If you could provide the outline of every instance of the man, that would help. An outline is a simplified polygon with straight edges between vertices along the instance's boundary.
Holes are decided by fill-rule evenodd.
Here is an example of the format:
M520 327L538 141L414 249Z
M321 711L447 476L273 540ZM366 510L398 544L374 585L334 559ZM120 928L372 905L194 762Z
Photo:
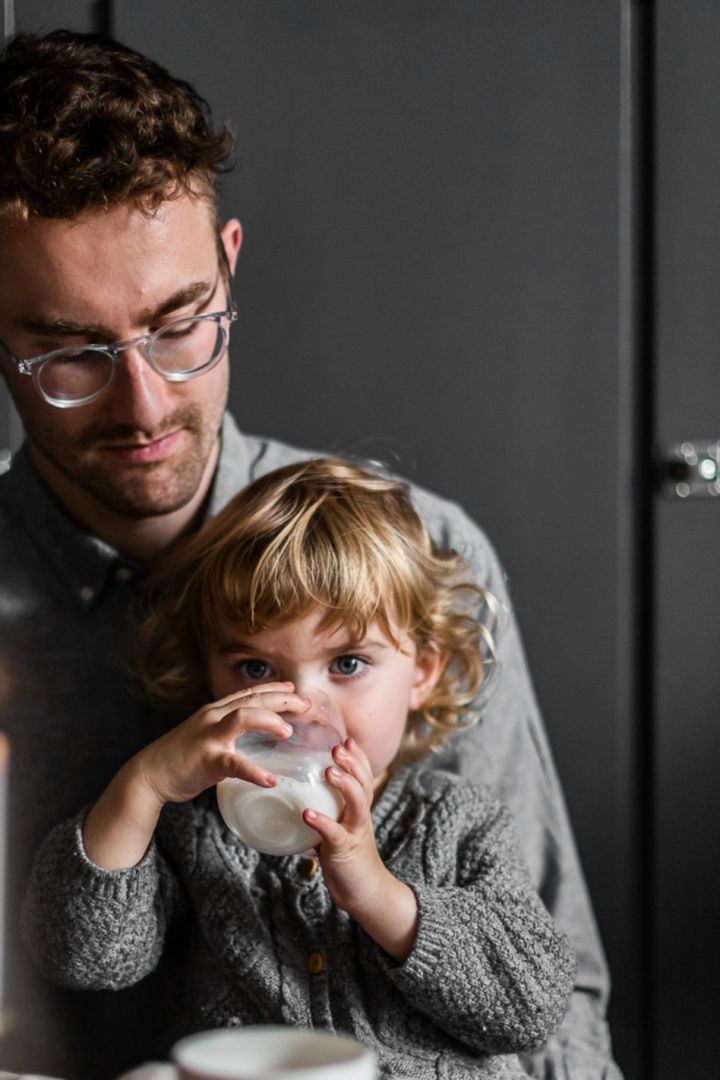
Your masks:
M135 694L126 666L127 643L143 597L143 575L173 539L195 527L256 475L305 455L276 441L242 435L225 411L229 374L228 343L235 315L229 287L243 237L237 220L217 226L215 177L230 148L227 133L213 134L205 107L193 92L147 59L106 39L58 32L43 38L17 38L0 63L0 365L26 430L26 444L0 486L0 702L12 749L10 886L16 909L33 851L48 828L97 796L119 765L176 717L157 717ZM606 970L549 750L531 690L513 618L499 643L503 675L479 726L457 743L444 763L491 784L512 808L535 883L557 922L571 937L578 953L577 991L563 1028L528 1068L537 1076L597 1080L616 1078L605 1029ZM171 1008L175 953L171 944L157 972L131 991L89 994L51 988L32 973L18 940L16 915L11 915L10 1030L2 1045L1 1067L76 1077L107 1077L166 1049L152 1046L153 1016L159 1008ZM503 576L486 538L457 508L418 490L415 499L437 539L468 557L481 584L504 601Z

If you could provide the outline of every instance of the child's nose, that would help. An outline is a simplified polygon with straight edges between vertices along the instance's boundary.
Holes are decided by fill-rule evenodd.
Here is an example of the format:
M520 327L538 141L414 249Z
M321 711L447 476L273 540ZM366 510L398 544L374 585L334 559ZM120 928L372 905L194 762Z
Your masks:
M326 693L305 680L301 680L295 683L296 694L310 701L311 705L307 715L312 715L322 719L324 715L329 709L329 705L330 699Z
M310 700L311 704L304 716L309 719L314 719L323 724L330 725L339 730L341 729L341 721L339 708L333 699L324 691L310 684L296 684L296 692L302 697Z

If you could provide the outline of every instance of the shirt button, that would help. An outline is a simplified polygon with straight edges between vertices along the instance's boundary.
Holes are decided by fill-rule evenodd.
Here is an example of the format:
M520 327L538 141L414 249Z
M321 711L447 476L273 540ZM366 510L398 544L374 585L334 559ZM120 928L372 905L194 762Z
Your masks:
M310 857L303 860L299 867L299 872L302 878L308 880L312 878L317 871L319 864L318 858Z
M79 594L82 601L88 603L92 601L95 597L95 589L89 586L83 586L80 590Z
M325 967L325 961L322 953L318 951L314 951L309 954L307 962L307 970L312 975L317 975L323 972Z
M128 582L132 580L134 576L133 570L129 566L120 565L115 572L115 579L119 582Z

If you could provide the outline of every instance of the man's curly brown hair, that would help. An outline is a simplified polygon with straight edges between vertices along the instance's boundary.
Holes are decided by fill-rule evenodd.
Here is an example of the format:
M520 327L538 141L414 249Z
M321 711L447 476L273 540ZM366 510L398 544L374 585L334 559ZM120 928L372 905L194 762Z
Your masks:
M130 202L151 213L162 201L189 193L206 198L214 209L217 177L232 148L232 135L227 128L214 132L208 105L188 83L174 78L155 61L102 35L74 33L62 29L43 36L25 34L14 37L0 56L0 219L22 221L30 217L73 218L86 211L106 209Z

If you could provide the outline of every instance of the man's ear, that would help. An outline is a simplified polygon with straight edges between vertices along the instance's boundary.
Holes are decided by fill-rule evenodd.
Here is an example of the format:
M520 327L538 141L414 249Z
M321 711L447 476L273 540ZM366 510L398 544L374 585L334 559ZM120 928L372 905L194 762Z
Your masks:
M231 275L234 275L238 256L242 244L243 236L242 226L237 219L231 219L223 225L220 231L220 238L226 253L227 259L230 269Z
M448 661L448 654L429 648L425 648L418 651L410 697L409 708L411 712L423 706L436 686Z

